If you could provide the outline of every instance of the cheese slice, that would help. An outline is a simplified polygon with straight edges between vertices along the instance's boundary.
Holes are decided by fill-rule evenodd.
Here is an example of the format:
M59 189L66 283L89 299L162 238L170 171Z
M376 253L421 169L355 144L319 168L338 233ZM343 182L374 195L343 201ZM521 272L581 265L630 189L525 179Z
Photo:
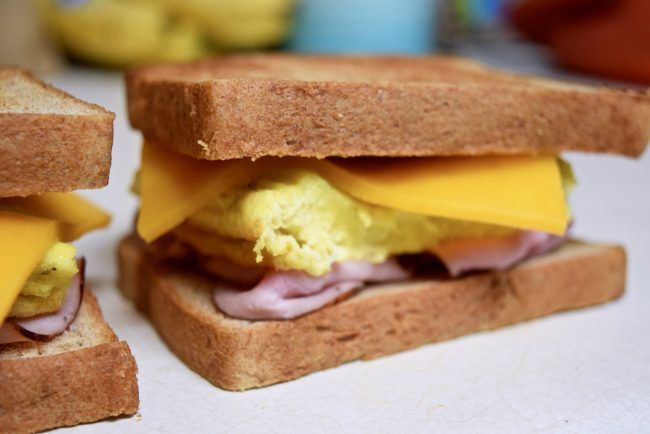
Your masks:
M557 159L553 156L488 156L484 157L469 157L340 159L318 161L314 169L336 188L359 200L385 207L418 214L491 224L522 229L531 229L557 234L564 234L568 221L568 213Z
M317 172L336 188L357 199L377 205L419 214L563 234L568 223L569 213L567 208L557 159L552 156L506 156L414 158L362 158L348 159L262 158L256 161L244 160L211 161L197 160L145 142L141 166L141 209L137 225L139 234L148 243L174 228L220 193L237 185L243 185L270 172L292 168L301 168Z
M58 229L56 221L5 212L0 212L0 240L2 240L0 248L0 326L9 312L22 288L32 272L49 248L56 242Z
M64 242L75 240L88 231L105 226L110 222L110 215L84 198L74 193L45 193L26 197L0 198L0 211L9 211L15 213L57 221L58 225L59 239Z
M141 204L137 224L137 229L142 238L148 242L152 241L172 229L198 210L222 191L247 182L254 174L255 167L263 165L247 160L232 160L217 162L197 160L145 142L142 149L142 157L140 173L140 188Z

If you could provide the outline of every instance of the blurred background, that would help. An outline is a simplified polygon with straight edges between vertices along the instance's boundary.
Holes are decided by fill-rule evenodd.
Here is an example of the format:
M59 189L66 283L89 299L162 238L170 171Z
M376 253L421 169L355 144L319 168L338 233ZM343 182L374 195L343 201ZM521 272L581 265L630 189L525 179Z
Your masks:
M526 70L525 59L518 64L518 44L534 45L539 55L551 66L639 84L650 84L650 0L0 0L0 63L15 64L43 73L57 71L70 62L87 64L100 68L120 69L141 64L186 61L233 52L271 50L319 53L377 53L426 54L439 52L482 57L481 52L499 50L499 57L510 57L513 69Z

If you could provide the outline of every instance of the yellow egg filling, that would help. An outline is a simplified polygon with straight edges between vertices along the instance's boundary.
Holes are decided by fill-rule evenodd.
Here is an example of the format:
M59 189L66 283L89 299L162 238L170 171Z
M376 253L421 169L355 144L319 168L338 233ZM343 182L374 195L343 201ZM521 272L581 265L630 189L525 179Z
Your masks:
M66 294L71 281L78 269L75 257L77 251L73 245L61 242L57 242L48 250L32 273L19 294L9 313L8 317L27 317L39 314L48 313L58 310Z

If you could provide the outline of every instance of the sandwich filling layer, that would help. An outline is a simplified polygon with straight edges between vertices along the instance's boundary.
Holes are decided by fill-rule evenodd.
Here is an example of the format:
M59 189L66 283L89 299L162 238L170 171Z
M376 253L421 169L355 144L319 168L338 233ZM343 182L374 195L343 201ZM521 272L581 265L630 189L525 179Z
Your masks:
M440 159L379 162L377 166L353 162L306 161L298 159L267 159L260 161L207 162L194 160L145 144L139 183L142 205L138 226L139 234L149 242L167 230L166 237L198 254L202 267L222 280L215 292L215 302L220 309L233 316L250 319L291 318L317 309L369 283L402 280L413 276L397 259L402 255L421 254L436 255L454 276L470 270L507 268L529 257L546 252L561 242L568 226L569 214L566 197L574 182L570 167L560 160L548 157ZM492 188L502 188L506 192L492 193ZM464 218L449 218L448 212Z
M107 225L110 220L110 216L81 197L71 193L45 193L40 195L0 199L0 238L2 242L0 255L0 325L21 323L32 324L33 320L40 319L36 323L51 323L46 318L61 316L70 321L70 303L70 289L78 285L74 284L80 274L75 248L69 243L89 230Z
M413 214L365 203L340 192L315 173L302 170L289 170L270 178L264 178L221 194L175 229L172 234L204 256L220 258L240 268L239 274L257 275L259 280L242 292L241 279L219 270L209 270L224 281L215 289L214 300L218 307L229 315L247 319L288 319L314 311L368 284L409 279L412 274L395 259L399 255L428 253L437 256L453 276L477 269L505 269L529 257L543 253L556 246L564 237L538 231L521 230L494 225ZM573 179L569 168L565 163L563 182L568 190ZM269 271L255 274L253 269L260 266Z
M47 341L64 332L75 319L81 303L84 286L84 281L85 263L83 258L76 260L79 271L74 275L65 291L65 296L57 310L49 313L45 313L24 318L13 317L6 320L0 327L0 344L35 341Z

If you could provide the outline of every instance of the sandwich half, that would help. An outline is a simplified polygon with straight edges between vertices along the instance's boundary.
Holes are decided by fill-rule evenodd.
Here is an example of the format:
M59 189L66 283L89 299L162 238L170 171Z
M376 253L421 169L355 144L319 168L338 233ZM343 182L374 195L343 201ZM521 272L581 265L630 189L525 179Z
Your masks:
M491 329L561 311L597 304L619 297L624 292L626 260L623 247L572 240L568 196L575 181L570 167L558 154L566 150L640 156L650 136L650 97L647 93L588 87L496 71L467 60L444 57L428 58L246 55L173 66L156 66L131 70L126 77L130 122L144 133L142 163L132 189L142 198L135 231L121 242L118 253L122 291L150 318L163 340L188 366L222 389L241 390L274 384L357 359L368 359L477 331Z
M33 432L93 421L136 412L139 403L135 361L127 344L119 340L105 321L94 296L84 279L85 259L71 243L86 232L107 225L111 219L107 213L70 191L85 188L97 188L107 184L110 166L114 115L98 106L84 102L41 82L25 71L0 67L0 238L0 432Z

